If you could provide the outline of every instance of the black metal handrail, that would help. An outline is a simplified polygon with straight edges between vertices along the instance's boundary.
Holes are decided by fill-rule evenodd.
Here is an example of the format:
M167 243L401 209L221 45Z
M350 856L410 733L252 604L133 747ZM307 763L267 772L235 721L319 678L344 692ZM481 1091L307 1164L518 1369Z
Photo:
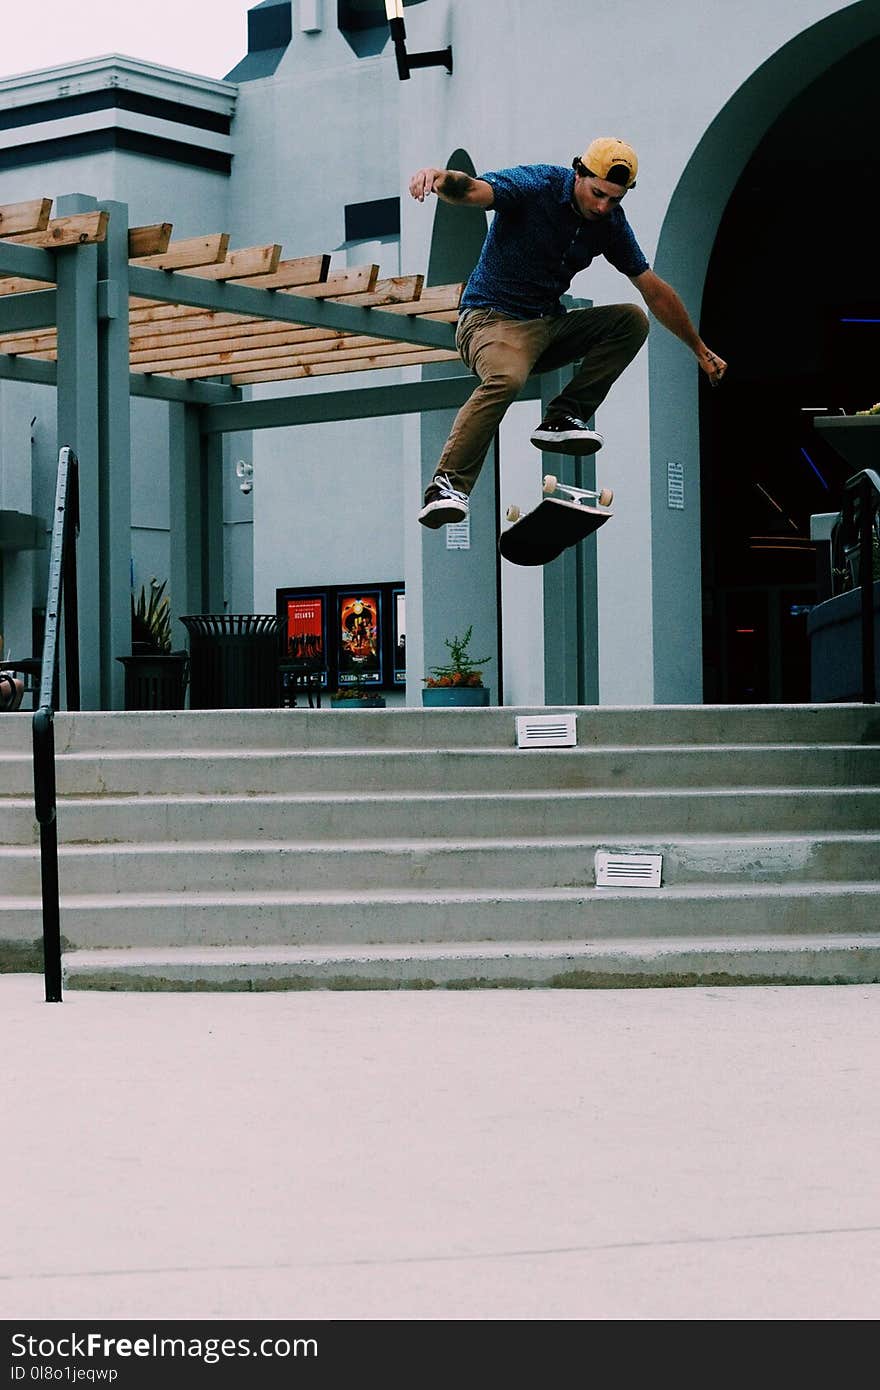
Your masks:
M62 598L64 605L65 666L66 701L68 710L79 710L80 701L75 538L79 531L78 461L67 445L59 453L39 694L32 724L33 737L35 814L40 827L41 875L45 993L47 1002L62 1002L61 943L57 839L57 811L54 736L54 708Z
M840 515L832 530L832 581L835 592L860 587L861 601L862 701L866 703L876 703L875 625L874 618L874 578L875 556L880 555L880 476L873 470L864 470L850 477L844 485Z

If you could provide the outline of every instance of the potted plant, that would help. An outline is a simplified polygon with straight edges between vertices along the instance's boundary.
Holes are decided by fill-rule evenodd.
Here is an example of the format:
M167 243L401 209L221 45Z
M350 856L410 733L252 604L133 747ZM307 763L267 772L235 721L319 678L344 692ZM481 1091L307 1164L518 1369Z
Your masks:
M150 580L150 593L143 584L137 599L131 594L131 655L117 658L125 667L125 709L132 710L180 709L184 707L188 670L188 655L186 650L172 651L170 598L165 594L166 580L160 584L155 577Z
M451 655L447 663L430 668L430 675L424 679L425 687L422 693L423 706L450 706L454 705L483 706L490 704L490 690L483 685L482 668L492 657L474 658L470 655L469 646L472 635L472 624L462 636L455 636L443 640Z
M359 683L353 683L338 689L331 694L330 703L332 708L347 709L383 708L387 705L385 698L373 687L365 686Z

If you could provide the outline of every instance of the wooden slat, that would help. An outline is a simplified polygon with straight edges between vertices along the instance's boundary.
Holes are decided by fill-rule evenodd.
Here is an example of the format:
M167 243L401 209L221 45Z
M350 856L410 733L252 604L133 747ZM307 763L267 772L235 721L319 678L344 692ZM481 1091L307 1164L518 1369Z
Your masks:
M279 333L290 335L292 341L301 333L319 337L337 336L342 330L308 329L280 321L221 314L211 311L197 314L181 323L141 322L131 325L132 351L206 341L222 342L225 338L247 337L252 334ZM350 296L345 302L367 307L365 300L375 307L385 306L405 307L420 301L408 299L400 306L394 303L410 285L418 289L421 276L406 277L406 285L398 278L377 282L374 292Z
M186 273L198 278L220 281L262 279L275 272L279 263L282 248L279 243L265 245L230 251L222 262L194 268Z
M131 258L132 265L161 270L183 270L193 267L222 262L227 255L229 243L229 234L222 233L170 242L165 251L156 254L139 256Z
M146 363L138 365L137 370L150 374L157 372L168 375L183 376L193 379L226 373L284 366L310 367L314 365L338 363L337 370L347 370L349 366L366 357L379 362L387 356L396 356L402 353L428 350L421 346L378 339L341 339L329 350L317 344L318 351L292 352L284 345L260 349L250 349L232 353L215 353L213 361L203 358L191 361L181 360L175 363Z
M316 352L323 343L328 351L336 341L346 340L353 345L391 341L386 339L347 334L343 331L317 328L298 328L282 322L252 320L226 328L207 327L200 331L131 337L131 365L141 371L145 362L157 364L151 369L158 371L178 360L193 360L219 353L240 351L249 347L281 347L301 349L310 344ZM0 339L0 352L12 355L22 355L55 350L56 330L50 329L36 334L19 334ZM452 322L457 318L457 310L442 310L417 316L431 321Z
M423 286L423 277L419 275L402 277L393 277L376 281L373 290L347 295L344 302L361 307L375 307L395 304L419 302Z
M8 237L17 234L42 231L47 228L53 199L42 198L0 206L0 237Z
M444 361L460 360L456 352L438 349L420 349L407 352L377 360L367 358L359 361L354 365L344 366L337 363L316 365L312 367L292 367L262 372L258 371L233 374L230 379L233 385L257 384L263 382L297 379L313 376L331 375L345 371L357 371L409 366Z
M24 331L0 338L0 352L8 354L23 354L34 351L40 351L50 347L54 347L57 339L57 330L53 328L36 333Z
M0 296L55 288L54 282L48 282L25 279L21 277L5 277L0 280Z
M128 238L128 258L146 257L165 253L169 245L173 228L173 224L166 222L157 224L147 225L129 229Z
M156 313L133 310L130 315L132 340L141 335L157 335L167 332L181 335L190 332L211 332L218 335L222 329L236 325L240 326L251 325L254 331L263 331L271 326L274 331L297 331L295 325L273 320L255 318L251 315L232 314L197 309L187 310L186 306L169 306L169 311ZM388 305L391 312L414 310L420 303L419 299L406 300L402 305L396 302L406 287L399 278L375 282L374 291L354 293L345 297L343 301L360 307ZM421 277L406 277L407 282L416 283ZM456 291L455 304L461 289L460 285L450 288ZM258 281L250 280L251 287L259 287ZM431 308L441 301L430 299ZM308 330L327 334L328 330ZM331 298L342 299L339 294ZM335 280L331 288L337 287Z
M133 369L146 373L199 370L205 369L206 374L215 374L246 362L276 362L280 359L290 361L327 360L357 348L376 350L388 344L390 340L349 335L332 340L323 339L316 343L292 345L283 341L254 339L245 342L239 347L222 346L212 351L190 352L185 346L152 354L144 353L132 355Z
M191 267L180 271L194 278L249 283L263 278L277 267L282 249L280 243L229 251L223 260ZM145 307L168 307L166 301L130 297L130 306Z
M108 213L103 209L50 220L45 229L21 234L6 238L20 244L49 249L80 244L100 242L105 239L108 219Z
M247 284L253 288L283 288L293 286L318 284L326 281L329 272L330 254L324 254L279 262L277 269L265 278L255 277L248 280ZM166 318L194 316L210 312L190 306L169 304L158 301L132 297L130 301L131 309L131 321L135 323L147 320L156 321ZM251 316L235 316L243 321Z

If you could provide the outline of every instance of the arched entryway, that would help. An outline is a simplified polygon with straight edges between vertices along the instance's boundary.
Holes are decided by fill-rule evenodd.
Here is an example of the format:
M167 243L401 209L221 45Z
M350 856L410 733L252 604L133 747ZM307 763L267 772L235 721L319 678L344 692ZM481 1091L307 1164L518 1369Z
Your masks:
M870 252L872 221L868 203L877 174L877 120L872 81L880 49L877 6L857 3L802 32L766 61L728 102L702 138L673 195L658 245L655 268L681 290L707 339L732 365L723 389L712 393L668 335L653 334L650 359L655 700L759 702L809 699L803 611L814 598L815 560L805 541L811 513L836 510L846 469L821 444L803 407L859 408L877 399L877 328L842 323L844 318L867 317L879 298ZM683 467L685 508L671 505L669 463ZM776 534L783 538L772 551L751 538ZM750 604L730 596L752 590Z
M706 393L701 404L703 510L704 671L706 699L727 702L799 702L811 697L806 614L817 599L815 554L810 539L810 516L839 510L842 485L853 470L812 427L817 410L850 413L880 398L880 281L876 266L880 230L874 204L880 169L880 111L875 96L880 37L838 61L789 104L750 158L724 213L708 270L703 305L703 325L708 341L722 343L734 364L725 391Z

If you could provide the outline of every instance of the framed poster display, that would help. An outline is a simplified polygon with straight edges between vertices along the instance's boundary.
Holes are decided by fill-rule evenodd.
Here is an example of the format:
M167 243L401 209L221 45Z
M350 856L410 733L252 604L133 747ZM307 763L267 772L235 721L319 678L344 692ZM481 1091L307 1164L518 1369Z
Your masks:
M358 684L384 690L406 686L406 658L405 586L401 580L378 583L281 587L276 590L276 610L283 639L280 660L282 683L297 673L308 672L323 689L333 689Z
M336 638L338 683L340 687L355 684L383 686L384 682L383 660L382 599L381 589L339 590L337 596Z
M321 686L327 685L327 643L326 594L321 592L307 593L287 592L283 599L283 629L285 636L285 662L301 664L302 668L322 672Z

